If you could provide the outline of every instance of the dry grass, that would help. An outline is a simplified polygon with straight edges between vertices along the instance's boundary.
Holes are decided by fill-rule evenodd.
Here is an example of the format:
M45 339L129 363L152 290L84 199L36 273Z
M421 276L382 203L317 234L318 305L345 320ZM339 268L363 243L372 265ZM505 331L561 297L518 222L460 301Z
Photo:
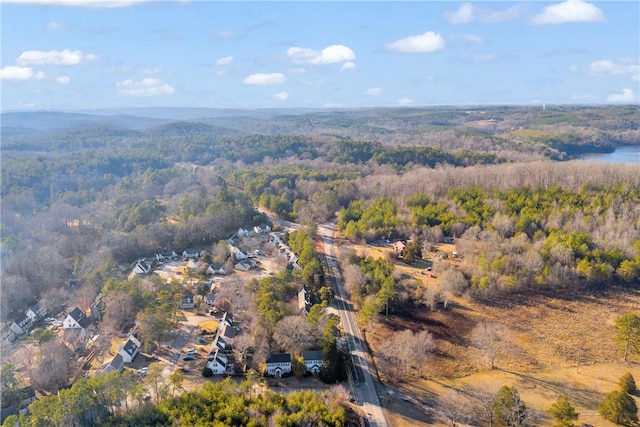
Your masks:
M600 418L596 407L606 394L614 389L620 376L629 371L640 380L640 360L621 364L614 341L613 323L622 313L640 311L640 290L614 289L606 292L589 293L584 291L554 291L503 295L485 303L462 297L454 299L453 309L431 311L423 307L383 319L376 328L368 328L367 339L374 352L378 343L391 333L405 329L416 331L427 330L434 335L437 345L437 353L429 363L427 374L430 380L419 380L395 385L422 402L422 407L396 398L384 397L383 402L389 422L396 426L445 425L445 420L433 413L433 409L438 397L454 388L498 388L503 385L515 386L533 414L532 425L543 426L552 424L545 410L562 394L566 394L581 415L578 424L586 423L597 427L614 425ZM471 337L473 329L482 321L501 324L509 329L508 343L495 362L498 369L489 370L480 350L474 347ZM394 259L395 268L403 274L421 281L425 286L434 287L439 286L438 279L424 274L424 268L415 268ZM393 248L352 245L357 255L389 259ZM449 255L448 263L460 262L451 258L455 245L439 245L438 250ZM426 256L434 262L435 271L440 260L436 252Z
M215 320L206 320L204 321L199 323L198 326L201 329L209 333L215 333L217 330L219 325L219 321Z

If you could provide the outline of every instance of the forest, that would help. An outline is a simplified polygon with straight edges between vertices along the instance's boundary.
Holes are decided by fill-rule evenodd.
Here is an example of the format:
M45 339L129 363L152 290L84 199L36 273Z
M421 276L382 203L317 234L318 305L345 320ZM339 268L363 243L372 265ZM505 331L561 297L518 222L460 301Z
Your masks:
M258 360L273 351L320 348L335 361L321 373L326 380L343 379L345 362L337 352L337 325L323 311L334 297L313 242L317 225L335 221L341 234L353 245L402 240L414 243L401 254L403 260L422 259L422 248L430 249L446 240L455 241L460 258L455 267L444 260L433 274L440 276L442 291L438 298L446 305L456 295L491 304L512 293L579 295L640 286L640 164L606 164L578 160L579 154L612 151L615 147L640 144L640 109L636 107L560 107L543 110L521 107L395 109L244 113L233 116L220 114L177 121L167 118L38 112L2 114L1 205L1 316L5 327L37 301L44 301L52 312L70 303L88 309L99 293L107 304L102 317L112 334L124 333L137 319L149 345L159 343L171 324L181 284L155 279L127 279L127 274L138 259L160 252L199 248L212 263L226 259L222 242L239 229L269 222L258 206L305 227L284 238L298 256L299 271L283 270L281 274L245 283L233 283L219 297L220 308L241 307L255 314L247 321L254 333L237 344ZM301 396L245 398L241 389L209 389L175 398L120 416L113 402L97 402L94 409L79 408L73 417L100 416L104 425L136 425L135 417L154 417L160 425L173 423L181 405L206 405L216 392L233 401L238 413L211 415L207 421L243 425L247 414L258 414L257 425L299 425ZM365 326L406 310L433 306L435 298L397 272L388 260L359 256L345 250L341 260L347 288ZM430 333L405 329L378 351L391 376L422 375L421 368L436 350ZM304 284L316 308L301 322L288 304ZM318 398L313 414L327 414L325 425L338 425L343 418L326 399ZM56 390L68 384L51 383L43 366L33 371L45 389ZM52 353L57 348L47 335L33 337Z

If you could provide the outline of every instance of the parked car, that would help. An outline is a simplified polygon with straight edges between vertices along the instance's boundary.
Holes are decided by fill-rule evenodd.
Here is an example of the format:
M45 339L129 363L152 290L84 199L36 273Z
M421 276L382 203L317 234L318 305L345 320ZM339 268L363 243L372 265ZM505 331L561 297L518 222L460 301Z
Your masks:
M196 355L197 351L194 349L188 349L185 353L192 356Z
M148 372L148 368L146 367L144 367L137 370L138 374L143 375L143 376L147 374Z
M201 337L198 337L196 341L200 344L205 344L206 342L205 338Z
M194 360L194 356L192 355L187 355L182 358L183 361L189 361Z

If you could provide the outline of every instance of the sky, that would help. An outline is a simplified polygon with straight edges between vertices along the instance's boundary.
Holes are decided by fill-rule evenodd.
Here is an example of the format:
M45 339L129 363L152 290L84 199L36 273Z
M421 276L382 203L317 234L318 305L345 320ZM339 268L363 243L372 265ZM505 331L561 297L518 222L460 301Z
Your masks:
M0 100L2 110L79 110L101 108L164 107L261 108L356 108L384 106L610 104L640 104L640 1L588 1L582 0L513 2L467 1L317 1L295 2L95 0L0 0L1 27Z

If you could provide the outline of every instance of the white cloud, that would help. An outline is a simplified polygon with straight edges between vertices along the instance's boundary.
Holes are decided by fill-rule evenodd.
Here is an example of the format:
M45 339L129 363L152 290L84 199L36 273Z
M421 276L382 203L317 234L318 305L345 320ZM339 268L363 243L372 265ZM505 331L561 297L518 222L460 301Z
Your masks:
M118 92L122 95L137 97L152 96L168 94L172 94L175 92L175 88L167 83L163 83L161 80L152 78L147 78L140 81L134 81L130 79L117 83Z
M54 79L55 82L61 85L66 85L70 84L70 77L68 76L59 76Z
M146 0L3 0L3 3L23 4L27 4L51 6L69 6L76 7L99 8L108 8L129 7L141 3Z
M46 77L45 73L42 71L38 71L35 76L36 79L41 80L45 79Z
M414 100L410 98L406 97L404 97L399 99L398 99L397 103L400 105L405 106L413 104Z
M619 93L612 94L607 97L607 102L620 103L629 103L637 101L637 97L635 93L632 89L625 88Z
M370 96L378 96L382 94L382 89L378 87L373 87L375 88L369 88L365 93Z
M304 68L294 68L290 70L291 75L292 74L302 74L307 73L307 70Z
M222 57L216 60L216 65L221 66L228 65L232 63L234 59L234 57L232 56L224 56L226 57Z
M472 34L458 34L456 35L451 36L451 40L465 42L473 44L480 44L484 43L484 39L476 35Z
M485 23L495 23L508 21L519 17L522 13L525 7L523 4L517 4L504 10L496 11L483 7L476 7L467 2L461 5L456 11L445 11L444 16L447 21L453 24L462 24L471 22L477 19Z
M268 73L270 74L262 73L257 73L247 76L243 81L243 83L249 85L275 85L284 83L286 79L285 75L281 73Z
M0 69L0 80L28 80L32 78L34 74L32 68L28 67L8 66Z
M51 22L45 27L45 31L51 33L59 31L63 29L64 29L64 25L58 22Z
M292 61L297 64L309 64L316 65L333 64L352 61L356 58L354 51L349 47L342 45L332 45L327 47L326 47L320 51L307 48L297 47L290 47L286 52Z
M455 11L445 11L444 16L447 21L453 24L468 23L473 19L474 11L474 6L469 3L464 3Z
M287 92L283 91L275 94L274 93L274 98L281 101L288 99L289 95Z
M633 81L638 81L640 78L640 65L638 62L634 62L631 58L621 58L618 62L609 59L593 61L587 68L587 74L594 75L611 75L630 74Z
M68 49L64 49L63 51L51 50L53 51L47 51L33 50L24 52L17 58L16 63L21 66L30 65L42 65L46 64L53 65L77 65L87 61L97 60L100 56L93 54L86 54L79 50L72 51Z
M350 69L354 69L358 66L353 62L345 62L341 67L341 69L342 71Z
M574 22L601 22L605 20L604 14L598 7L583 0L567 0L563 2L545 7L543 12L537 15L532 18L532 23L537 25L554 24L558 24Z
M416 52L423 53L435 52L444 48L445 44L444 40L440 34L428 31L420 35L411 36L386 44L385 46L388 50L397 52L414 53Z

